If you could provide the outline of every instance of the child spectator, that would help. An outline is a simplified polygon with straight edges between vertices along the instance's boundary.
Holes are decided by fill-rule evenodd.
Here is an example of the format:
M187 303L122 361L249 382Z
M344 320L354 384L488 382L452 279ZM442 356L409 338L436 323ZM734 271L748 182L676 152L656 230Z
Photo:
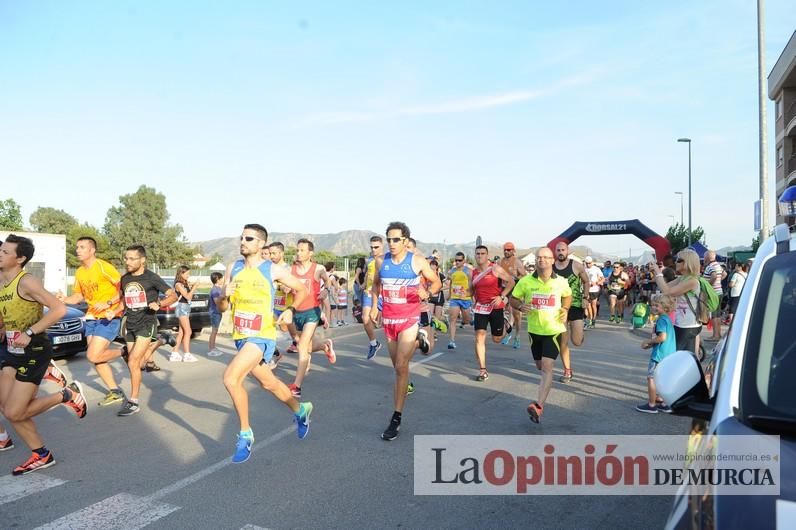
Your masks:
M633 329L639 329L645 326L649 320L650 312L648 301L649 299L647 295L641 295L639 302L634 305L632 313L632 325Z
M338 286L337 291L336 316L335 320L338 326L345 326L345 312L347 308L348 296L348 292L346 288L347 282L346 278L340 278L337 281Z
M657 396L654 380L654 373L659 362L676 350L675 331L668 314L675 306L675 300L669 295L658 294L652 297L651 309L653 314L658 316L651 339L642 343L642 349L652 348L647 374L648 392L648 402L636 406L637 411L645 413L671 412L670 408Z
M210 315L211 331L208 343L209 350L207 356L215 357L223 355L223 352L217 350L215 346L217 334L219 329L222 317L222 312L218 306L218 302L223 296L221 285L223 275L219 272L212 272L210 278L212 285L208 302L208 310Z

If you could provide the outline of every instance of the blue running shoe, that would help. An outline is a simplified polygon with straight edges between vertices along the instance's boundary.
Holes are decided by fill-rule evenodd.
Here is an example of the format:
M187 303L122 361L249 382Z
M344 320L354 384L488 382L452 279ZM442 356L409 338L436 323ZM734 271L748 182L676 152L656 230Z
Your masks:
M367 356L367 360L369 360L373 359L378 351L381 349L382 345L378 340L375 345L369 345L369 350Z
M299 413L295 415L295 420L297 424L297 434L299 439L304 439L309 432L310 416L313 409L313 404L310 402L305 402L300 405L301 406Z
M242 463L248 460L251 454L253 442L253 438L238 435L238 440L237 440L235 453L233 454L232 461L234 463Z
M511 341L512 337L511 333L507 333L503 339L501 341L501 345L508 345Z
M519 349L520 347L520 340L519 336L516 336L514 339L512 347L514 348L512 349Z

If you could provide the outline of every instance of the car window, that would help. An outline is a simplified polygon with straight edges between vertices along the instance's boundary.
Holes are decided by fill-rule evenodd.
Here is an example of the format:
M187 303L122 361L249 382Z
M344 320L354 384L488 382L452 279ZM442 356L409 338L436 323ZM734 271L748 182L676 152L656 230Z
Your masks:
M748 375L753 378L757 398L767 413L796 418L796 402L793 398L793 387L796 380L796 253L790 252L770 259L761 274L760 288L756 296L751 316L750 331L750 352L756 351L756 361L753 355L749 360L753 363L754 371Z

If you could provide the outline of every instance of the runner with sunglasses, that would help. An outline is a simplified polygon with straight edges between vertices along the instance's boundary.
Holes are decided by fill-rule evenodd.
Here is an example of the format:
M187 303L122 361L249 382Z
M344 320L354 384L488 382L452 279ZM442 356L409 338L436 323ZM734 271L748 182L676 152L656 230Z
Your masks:
M374 319L371 318L371 312L370 308L374 306L374 299L371 293L376 270L376 259L382 256L384 251L384 245L382 236L375 235L370 238L370 256L366 262L365 273L365 279L363 297L363 309L362 316L364 328L369 340L369 347L366 359L371 360L381 348L383 346L376 338L375 330L378 319L378 313L380 312L379 301L375 299L375 304L378 310Z
M461 315L463 325L469 325L470 321L470 312L472 305L472 289L471 285L472 273L473 268L465 262L465 255L461 252L456 252L454 260L454 266L448 273L449 282L450 286L449 291L449 323L450 341L448 345L448 349L452 350L456 349L455 339L456 331L456 320Z
M488 248L482 244L475 248L475 256L476 266L473 271L472 282L474 298L475 354L480 373L476 376L475 381L484 382L490 377L486 367L486 333L489 326L494 344L500 343L505 331L504 309L508 301L508 297L515 285L514 278L498 264L489 261Z

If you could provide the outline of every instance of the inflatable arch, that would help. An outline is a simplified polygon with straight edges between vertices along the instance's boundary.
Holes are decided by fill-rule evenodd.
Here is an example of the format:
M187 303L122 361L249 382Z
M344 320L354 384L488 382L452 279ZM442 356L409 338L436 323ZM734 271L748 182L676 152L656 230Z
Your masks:
M671 252L671 246L667 239L654 232L637 219L632 220L599 222L576 222L560 235L549 242L547 246L554 251L556 244L562 241L570 245L582 235L620 235L629 234L635 236L654 249L657 261L661 262L664 256Z

